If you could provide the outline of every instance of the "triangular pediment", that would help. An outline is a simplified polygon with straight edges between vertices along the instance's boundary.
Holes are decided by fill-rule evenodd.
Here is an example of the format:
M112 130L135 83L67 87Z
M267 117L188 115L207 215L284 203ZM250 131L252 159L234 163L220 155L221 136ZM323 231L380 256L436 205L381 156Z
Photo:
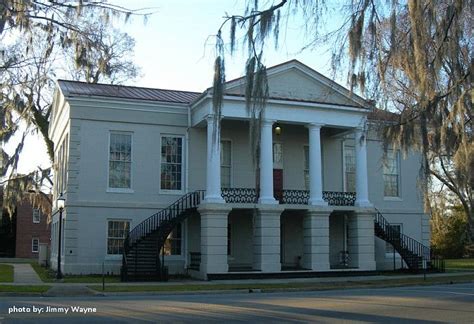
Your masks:
M269 95L271 99L282 99L340 105L344 106L367 107L366 102L360 97L352 93L347 89L303 64L295 60L273 67L269 68L267 72L269 88ZM245 78L240 78L227 83L225 94L241 95L245 95Z

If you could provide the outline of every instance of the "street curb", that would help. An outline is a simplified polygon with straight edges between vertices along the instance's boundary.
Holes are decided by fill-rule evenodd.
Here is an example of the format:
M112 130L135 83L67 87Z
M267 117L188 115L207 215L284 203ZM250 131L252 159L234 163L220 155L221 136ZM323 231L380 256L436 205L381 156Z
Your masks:
M149 296L158 295L162 296L171 295L197 295L220 294L239 294L262 293L294 292L326 291L335 290L362 289L377 289L403 287L417 287L439 285L474 283L474 280L463 280L454 282L451 280L444 282L435 282L419 283L419 282L411 284L407 283L380 284L380 285L368 283L366 282L362 284L353 286L315 287L289 288L272 288L240 289L212 290L182 291L158 291L114 292L98 292L97 296L103 297L122 296Z

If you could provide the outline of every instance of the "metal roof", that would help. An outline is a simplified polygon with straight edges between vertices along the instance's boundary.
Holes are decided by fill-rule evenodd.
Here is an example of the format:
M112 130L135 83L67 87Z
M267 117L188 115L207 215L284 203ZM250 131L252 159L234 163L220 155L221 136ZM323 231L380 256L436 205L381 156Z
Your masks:
M143 100L188 104L195 100L201 93L196 92L172 90L139 87L118 85L100 84L92 84L78 81L58 80L59 87L65 96L71 96L75 95L108 97Z

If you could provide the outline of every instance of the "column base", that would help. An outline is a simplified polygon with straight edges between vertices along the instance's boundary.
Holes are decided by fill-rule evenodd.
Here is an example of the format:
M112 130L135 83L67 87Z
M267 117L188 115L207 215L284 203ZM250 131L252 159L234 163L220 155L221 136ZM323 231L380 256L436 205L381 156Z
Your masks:
M360 201L356 200L354 204L354 206L359 207L365 207L370 208L374 207L372 203L370 201L366 200L362 200Z
M225 203L225 200L220 196L214 195L212 196L205 196L203 202L206 203Z
M359 261L359 270L369 271L376 270L376 262L374 261Z
M281 264L279 263L269 263L255 264L254 262L254 267L262 272L280 272L281 270Z
M271 197L262 197L258 199L258 203L261 204L279 204L279 200L278 202L275 198Z
M306 269L308 269L314 271L328 271L330 270L330 266L329 262L319 262L315 261L317 262L309 262L303 263L303 267ZM326 256L323 257L326 258Z
M311 198L308 200L308 204L314 206L328 206L328 203L322 199L316 198Z

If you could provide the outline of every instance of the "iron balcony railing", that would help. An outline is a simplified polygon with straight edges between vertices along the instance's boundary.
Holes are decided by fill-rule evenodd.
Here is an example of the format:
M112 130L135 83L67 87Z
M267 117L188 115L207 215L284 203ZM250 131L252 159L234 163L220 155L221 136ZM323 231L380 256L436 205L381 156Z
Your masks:
M222 196L227 203L258 203L258 191L254 188L222 188ZM307 205L309 200L309 190L291 190L286 189L282 190L274 190L274 197L282 204L298 204ZM356 196L356 192L347 192L323 191L323 199L331 206L354 206Z

